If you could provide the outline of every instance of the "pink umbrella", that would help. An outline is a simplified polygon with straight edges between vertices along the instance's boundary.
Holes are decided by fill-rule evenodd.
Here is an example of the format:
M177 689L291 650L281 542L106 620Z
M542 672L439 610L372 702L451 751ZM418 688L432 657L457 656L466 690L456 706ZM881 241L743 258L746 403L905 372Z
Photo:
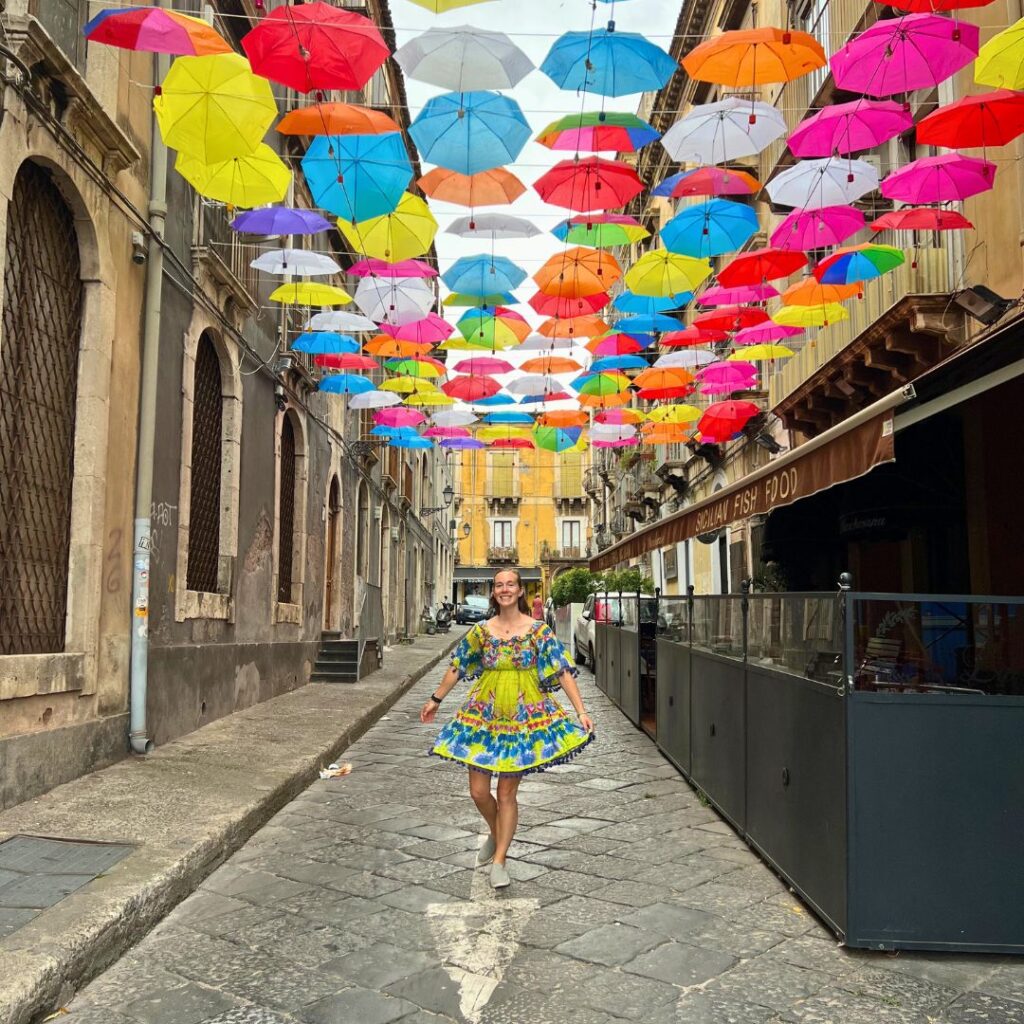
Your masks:
M411 408L403 407L392 407L374 412L373 418L376 423L389 427L415 426L425 421L426 417L422 412Z
M715 395L730 394L739 391L744 391L752 389L757 383L757 376L731 382L713 383L703 384L698 388L699 394L710 395Z
M427 344L434 344L448 338L455 329L436 313L430 313L424 318L400 325L394 325L387 323L381 323L380 330L393 338L399 340Z
M766 283L728 288L717 286L707 289L698 296L697 303L702 306L744 305L750 303L764 302L779 295L778 290L771 285Z
M865 227L865 217L862 211L852 206L833 206L810 210L795 210L786 217L770 237L771 245L783 249L807 251L839 245Z
M830 62L836 87L846 90L881 97L935 86L962 69L978 56L979 32L978 26L927 13L878 21L835 53Z
M846 103L828 106L802 122L789 135L788 146L797 157L826 157L836 154L844 155L876 147L913 127L913 117L903 104L892 101L878 101L863 98Z
M505 360L489 357L482 357L478 356L460 360L453 368L455 372L472 375L482 375L501 374L511 372L516 368Z
M993 186L996 167L993 163L977 158L962 156L955 152L916 160L890 175L881 183L880 190L885 197L911 204L936 203L959 200L990 190Z
M608 441L597 439L591 439L591 445L595 448L620 448L639 444L639 438L635 436L634 437Z
M437 276L437 270L422 260L411 259L395 263L389 263L383 260L374 258L367 258L357 262L350 267L348 272L356 277L376 276L394 278L402 277L407 278L424 278Z
M732 341L737 345L769 344L783 339L795 337L804 333L801 328L786 326L770 322L761 325L745 328L735 334Z
M695 376L702 384L723 384L746 380L757 375L757 368L753 363L741 361L713 363L696 372Z
M422 432L422 436L428 438L439 438L443 439L462 438L470 437L471 433L466 427L449 427L433 426Z

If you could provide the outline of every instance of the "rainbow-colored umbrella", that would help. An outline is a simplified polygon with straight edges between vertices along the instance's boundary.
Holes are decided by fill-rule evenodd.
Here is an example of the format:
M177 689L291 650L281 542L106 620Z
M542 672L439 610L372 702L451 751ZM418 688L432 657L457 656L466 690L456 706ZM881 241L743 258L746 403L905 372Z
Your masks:
M865 244L838 250L820 262L814 271L815 278L824 284L848 284L872 279L894 269L905 262L906 258L904 251L892 246L876 244Z
M162 7L138 7L125 9L112 8L103 10L84 25L83 34L87 40L130 50L170 54L180 56L198 56L233 52L231 46L209 25L201 19Z
M563 117L545 127L535 139L552 150L606 152L633 152L660 138L660 133L645 121L631 113L592 111L572 114Z

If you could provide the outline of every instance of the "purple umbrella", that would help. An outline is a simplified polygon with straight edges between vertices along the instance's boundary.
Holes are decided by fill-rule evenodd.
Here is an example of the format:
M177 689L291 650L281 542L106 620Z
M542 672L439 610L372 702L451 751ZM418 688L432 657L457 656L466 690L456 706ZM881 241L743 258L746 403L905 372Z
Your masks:
M863 98L846 103L828 106L799 124L789 135L788 146L797 157L826 157L835 154L846 155L876 147L913 127L913 117L903 104L892 101L871 100Z
M865 227L865 217L863 212L852 206L831 206L812 210L795 210L786 217L771 235L771 245L781 249L807 251L839 245Z
M772 298L776 297L780 294L772 285L765 283L728 288L716 286L707 289L698 296L697 302L700 306L711 307L730 305L745 305L751 303L765 302Z
M769 344L781 340L798 336L804 333L802 329L770 322L745 328L737 332L733 338L734 344L738 346L760 344Z
M912 204L937 203L964 199L993 188L996 166L992 163L978 158L966 157L955 152L916 160L888 176L879 187L883 195L892 199Z
M595 448L619 448L637 445L639 442L639 438L635 437L612 440L591 439L591 445Z
M439 443L442 448L454 449L458 450L479 449L486 447L485 443L475 438L457 437L452 438L443 438Z
M330 228L330 223L320 215L310 210L271 206L251 210L240 214L231 222L231 226L235 231L252 234L279 236L291 234L302 235L314 234Z
M966 66L978 56L979 30L977 26L928 13L922 13L878 21L835 53L830 62L836 87L846 90L881 97L935 86Z

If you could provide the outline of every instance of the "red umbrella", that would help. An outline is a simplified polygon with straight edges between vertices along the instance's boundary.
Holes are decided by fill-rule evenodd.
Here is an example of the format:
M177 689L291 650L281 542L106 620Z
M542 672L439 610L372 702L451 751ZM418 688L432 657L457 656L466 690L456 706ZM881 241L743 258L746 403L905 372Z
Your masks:
M675 387L657 388L647 388L638 390L637 395L640 399L647 401L657 401L685 397L693 392L692 387L678 386Z
M971 229L975 226L957 211L926 207L924 208L906 208L886 213L871 223L870 228L875 231L890 230L925 230L929 231Z
M529 305L540 315L561 319L571 319L575 317L594 314L608 304L610 296L606 291L587 296L576 298L547 295L538 291L529 301Z
M977 8L989 5L994 0L877 0L875 1L902 11L913 13L928 13L970 8Z
M644 185L633 168L623 163L596 157L561 161L539 178L533 186L545 202L577 211L605 210L622 207L643 191Z
M725 330L717 329L710 329L694 326L683 330L667 332L660 337L660 344L665 347L703 346L726 340L730 337Z
M1003 88L988 93L965 97L938 109L923 119L917 126L917 143L956 149L1005 145L1024 132L1024 94Z
M734 258L717 275L718 284L727 287L758 284L765 281L788 277L797 270L807 265L807 257L800 251L768 248L745 251Z
M502 438L489 443L490 448L524 449L532 449L536 446L530 439L512 437L510 438Z
M342 370L380 369L376 360L367 356L356 354L333 354L319 354L314 357L314 363L319 366Z
M359 90L367 83L390 55L390 50L373 22L362 15L316 0L297 6L283 5L270 12L241 40L254 73L304 93L314 90Z
M755 307L741 306L723 306L698 315L694 318L692 326L703 329L717 329L721 331L734 331L766 322L770 318L764 310Z
M697 425L702 440L718 443L726 441L742 429L751 418L759 412L758 406L750 401L724 401L709 405Z
M500 389L500 384L491 378L478 375L454 377L441 385L442 391L450 397L467 401L475 401L496 394Z

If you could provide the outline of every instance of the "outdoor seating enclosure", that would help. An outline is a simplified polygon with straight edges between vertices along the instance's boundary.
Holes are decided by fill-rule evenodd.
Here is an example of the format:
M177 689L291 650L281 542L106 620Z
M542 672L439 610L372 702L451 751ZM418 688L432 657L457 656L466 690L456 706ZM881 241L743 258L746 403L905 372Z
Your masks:
M626 599L619 622L596 625L596 685L635 723L649 731L664 754L849 947L1024 952L1024 598L855 593L839 592L657 597L656 614Z

